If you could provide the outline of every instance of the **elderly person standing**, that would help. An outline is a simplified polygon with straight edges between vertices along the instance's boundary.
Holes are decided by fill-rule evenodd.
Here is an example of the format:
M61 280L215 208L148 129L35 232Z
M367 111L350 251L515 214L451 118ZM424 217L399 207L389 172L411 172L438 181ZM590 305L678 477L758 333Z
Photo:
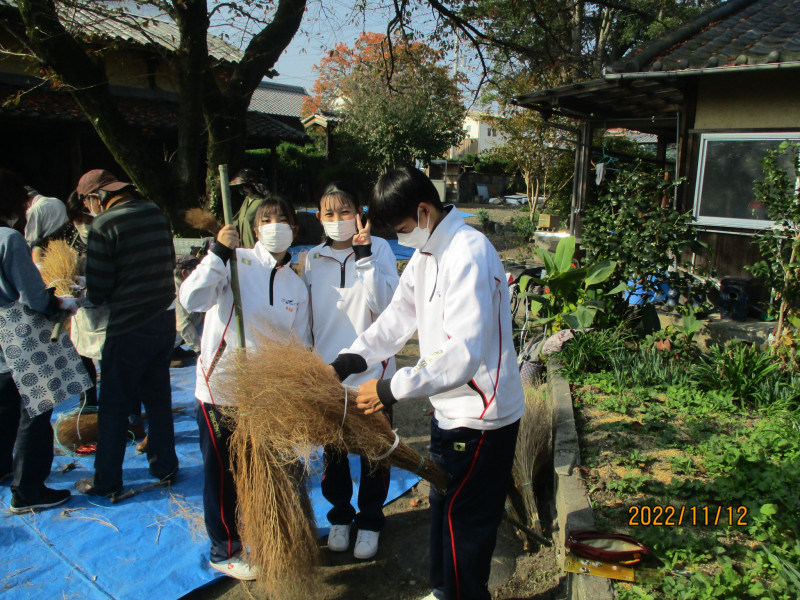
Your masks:
M10 512L18 513L53 507L65 502L71 496L68 490L47 488L45 482L50 473L53 459L53 429L50 421L53 403L64 399L68 393L79 393L83 388L73 370L71 387L61 390L55 385L48 386L59 394L46 401L48 377L56 371L48 358L53 358L50 347L43 349L35 328L51 324L44 337L49 340L52 321L61 309L75 310L78 306L74 298L55 298L52 289L46 289L40 274L32 262L29 250L22 235L11 228L26 211L27 197L21 178L8 170L0 169L0 349L0 480L12 475ZM61 344L53 344L56 355Z
M78 481L75 487L81 493L100 496L113 496L121 491L128 418L132 408L144 404L148 417L149 440L147 451L150 474L164 483L173 482L178 469L178 460L175 452L169 367L175 336L175 288L173 277L175 258L172 236L168 221L156 205L141 196L131 183L121 182L108 171L97 169L83 175L77 184L77 193L95 219L89 231L86 270L86 298L92 305L109 307L110 311L101 361L102 367L98 417L98 438L94 477Z

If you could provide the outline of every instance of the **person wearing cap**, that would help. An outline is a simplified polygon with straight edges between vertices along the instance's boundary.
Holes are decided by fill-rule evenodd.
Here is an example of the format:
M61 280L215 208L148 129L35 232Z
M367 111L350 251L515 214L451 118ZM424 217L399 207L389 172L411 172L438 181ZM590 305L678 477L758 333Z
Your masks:
M107 170L95 169L80 177L76 190L80 199L95 218L88 234L86 270L86 300L92 305L109 307L109 315L102 355L102 384L100 390L98 418L98 437L94 477L80 480L74 485L79 492L99 496L114 496L121 491L123 484L123 462L127 437L128 416L132 408L144 404L148 417L149 441L147 451L150 474L163 483L172 483L179 468L175 450L169 367L176 332L174 307L175 289L173 277L175 255L169 222L157 206L140 195L131 183L121 182Z
M26 213L26 221L24 235L26 241L31 248L34 263L40 263L43 255L43 249L50 239L58 239L60 234L68 227L69 221L65 204L59 198L43 196L31 186L26 186L29 201Z
M249 168L244 168L239 171L234 179L229 182L232 187L240 187L244 198L235 218L235 224L240 237L240 248L253 248L257 241L254 232L256 211L262 200L269 196L265 183L257 171Z

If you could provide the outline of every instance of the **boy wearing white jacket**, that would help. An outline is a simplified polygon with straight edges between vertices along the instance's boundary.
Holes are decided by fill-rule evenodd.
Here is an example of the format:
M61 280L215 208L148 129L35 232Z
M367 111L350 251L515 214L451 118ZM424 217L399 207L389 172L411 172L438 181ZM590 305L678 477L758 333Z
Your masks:
M488 577L497 531L502 518L524 398L513 345L510 305L504 269L497 253L484 235L466 224L452 205L444 208L431 181L416 168L400 168L383 175L375 186L369 212L373 222L395 228L399 242L417 249L403 273L391 303L373 325L331 363L341 379L398 352L416 330L419 338L420 360L414 367L399 369L390 380L370 380L359 385L358 406L368 414L408 398L429 397L435 411L431 424L431 454L452 477L446 491L431 490L431 600L489 600Z
M179 300L189 312L205 312L200 356L197 362L196 396L199 402L197 415L204 466L204 486L203 495L205 524L211 542L210 565L234 579L254 580L257 572L240 557L241 542L236 529L236 494L230 469L228 441L232 433L225 425L217 409L218 401L214 398L212 380L223 355L237 347L229 261L237 260L246 346L252 346L259 341L259 336L283 336L296 335L305 345L310 345L308 292L305 285L289 266L292 257L287 251L296 231L294 212L285 200L274 196L263 201L255 214L254 228L258 241L253 249L237 249L240 237L234 225L227 225L221 229L211 250L180 287Z
M388 243L381 238L371 236L369 222L362 224L360 204L356 190L341 182L335 182L327 186L321 197L318 215L328 239L308 252L303 271L303 278L309 288L312 332L315 349L326 362L331 362L342 348L351 344L361 332L367 329L390 302L399 280L395 257ZM351 524L355 524L358 531L354 548L354 557L367 560L377 553L379 534L385 520L382 509L387 497L390 473L388 467L373 471L369 462L362 457L357 514L351 503L353 488L347 456L325 448L325 470L321 486L324 497L333 505L327 516L332 526L328 538L328 549L340 553L349 549ZM356 387L367 380L389 378L395 373L394 357L377 362L363 373L351 375L343 382Z

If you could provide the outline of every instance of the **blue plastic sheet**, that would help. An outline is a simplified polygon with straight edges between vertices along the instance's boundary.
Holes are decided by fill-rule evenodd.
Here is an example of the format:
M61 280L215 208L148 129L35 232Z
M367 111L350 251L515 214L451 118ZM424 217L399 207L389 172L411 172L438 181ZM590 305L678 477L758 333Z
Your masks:
M101 499L76 494L64 505L32 514L14 515L9 510L10 492L8 479L0 486L0 547L3 557L0 561L0 587L4 600L56 598L66 600L177 598L221 576L208 565L208 543L202 520L202 462L194 413L194 366L172 370L173 406L181 410L175 414L176 445L180 461L179 480L169 488L157 486L117 504ZM48 483L50 487L72 489L76 480L93 474L93 457L56 456ZM137 488L154 482L148 472L146 455L136 455L135 444L131 443L126 452L124 467L125 489ZM320 536L326 535L330 526L325 517L329 507L320 492L321 459L311 465L311 497ZM405 471L393 468L388 501L393 500L418 482L419 478ZM356 487L360 471L357 457L351 457L351 471ZM63 474L62 469L73 461L78 467ZM75 407L77 400L62 403L67 409Z

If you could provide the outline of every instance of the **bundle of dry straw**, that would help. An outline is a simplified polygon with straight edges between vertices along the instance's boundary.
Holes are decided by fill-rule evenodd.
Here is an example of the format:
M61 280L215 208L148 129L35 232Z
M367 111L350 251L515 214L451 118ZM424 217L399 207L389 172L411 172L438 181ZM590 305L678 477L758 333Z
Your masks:
M199 208L193 208L185 211L184 218L187 224L198 230L210 233L211 235L216 236L222 226L216 217L209 211Z
M546 391L546 386L540 385L539 387L527 388L525 392L526 407L521 419L512 471L513 480L518 502L512 497L512 506L518 508L517 513L524 512L524 517L520 513L521 521L538 536L543 535L535 493L535 484L543 469L549 464L552 454L552 406ZM526 549L531 544L529 540Z
M77 252L62 240L52 240L47 246L41 264L40 272L47 287L54 287L57 295L73 294L74 290L72 286L76 285L76 281L78 274L77 263L78 257Z
M343 387L331 368L314 352L295 339L281 341L265 340L243 353L232 354L215 385L215 397L225 398L238 405L238 410L231 413L237 425L245 418L256 424L262 437L269 439L279 457L286 463L293 462L298 455L306 459L320 446L328 446L344 453L355 453L365 457L376 465L396 466L410 471L424 478L440 489L446 489L448 475L432 461L423 457L397 438L385 416L381 414L366 415L356 406L357 390Z
M213 391L215 398L238 405L225 412L233 432L229 446L238 497L238 522L243 545L249 548L251 563L260 569L258 584L270 597L289 598L309 597L315 581L316 545L310 503L303 483L299 458L307 459L321 445L341 451L359 453L377 464L392 464L415 472L441 488L447 485L447 475L438 466L422 457L397 439L384 415L366 415L356 407L356 392L345 389L320 357L296 340L280 341L262 339L255 347L231 355L220 367Z

